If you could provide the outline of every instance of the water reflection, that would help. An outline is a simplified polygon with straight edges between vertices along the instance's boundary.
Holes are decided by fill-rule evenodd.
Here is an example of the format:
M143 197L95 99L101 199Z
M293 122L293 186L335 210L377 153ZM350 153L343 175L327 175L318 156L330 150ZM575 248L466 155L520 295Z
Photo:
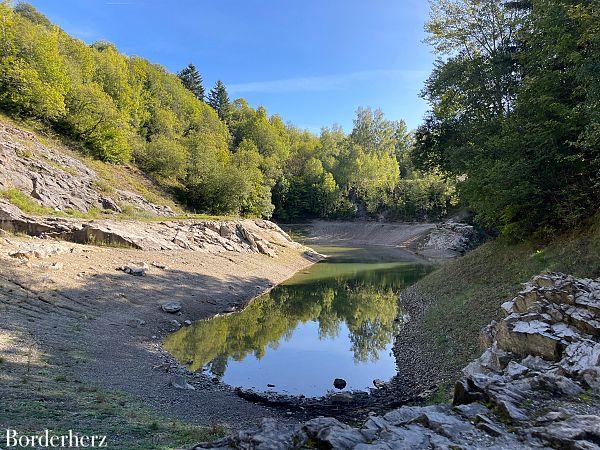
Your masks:
M344 377L348 382L348 389L367 389L375 378L389 378L395 374L395 364L390 352L393 339L403 324L403 315L398 306L398 295L401 290L427 273L430 267L407 262L374 262L377 249L319 248L322 253L333 254L331 258L314 266L264 295L257 298L241 312L198 322L168 337L164 345L178 360L185 363L192 359L191 371L205 368L228 384L265 390L268 384L274 384L276 390L311 396L321 395L330 390L333 377Z

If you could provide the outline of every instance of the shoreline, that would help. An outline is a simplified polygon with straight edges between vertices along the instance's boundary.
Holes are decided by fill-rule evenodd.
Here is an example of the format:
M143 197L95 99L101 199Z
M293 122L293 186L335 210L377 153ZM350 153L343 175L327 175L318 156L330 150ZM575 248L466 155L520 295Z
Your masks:
M162 339L174 330L169 321L200 320L243 307L260 295L317 261L304 255L305 248L278 247L278 256L274 258L260 254L224 252L215 254L187 251L143 251L119 248L97 247L54 241L8 236L13 245L0 242L0 258L3 268L0 272L0 295L16 297L14 301L1 303L4 318L0 332L8 344L0 352L7 363L0 366L10 378L16 378L20 368L16 361L14 368L9 354L19 348L33 348L62 370L52 369L51 377L72 380L78 385L95 386L114 392L123 392L168 416L207 426L223 423L235 426L255 423L263 417L286 417L284 413L247 402L203 376L195 376L190 380L196 391L182 391L170 386L175 369L167 352L162 349ZM7 255L19 245L33 242L67 248L65 252L40 260L23 261ZM114 270L120 266L139 259L167 266L166 270L151 266L146 277L137 277ZM182 302L182 315L171 315L160 310L160 304L173 300ZM44 309L37 311L38 302Z

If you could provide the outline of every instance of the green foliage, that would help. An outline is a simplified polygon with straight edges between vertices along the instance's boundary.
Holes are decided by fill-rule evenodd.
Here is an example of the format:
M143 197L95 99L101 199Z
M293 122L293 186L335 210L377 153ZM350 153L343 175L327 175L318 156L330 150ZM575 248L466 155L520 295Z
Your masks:
M144 146L135 154L135 159L138 164L145 172L166 178L173 177L177 178L181 177L184 173L187 161L187 150L184 145L164 135L156 135L153 139Z
M0 108L13 116L33 118L76 141L94 158L116 164L134 161L142 170L169 188L177 190L190 209L206 214L234 214L291 219L310 217L385 217L403 219L440 215L448 203L451 189L438 170L435 176L413 169L412 154L409 149L412 138L403 122L388 121L379 110L358 109L353 131L348 136L338 127L324 130L319 137L285 124L278 115L269 115L263 107L251 108L243 98L230 102L225 85L219 80L210 92L205 104L201 76L192 63L176 75L139 57L128 57L120 53L111 43L100 41L89 46L71 37L28 4L21 3L13 9L7 2L0 2Z
M220 79L218 80L215 86L209 93L207 101L210 106L216 111L222 121L227 122L230 115L230 103L228 95L225 86Z
M42 215L43 214L49 214L53 211L49 208L46 208L40 205L36 200L17 189L13 188L4 191L0 191L0 196L19 208L26 213Z
M66 107L67 113L64 118L63 123L72 135L82 140L88 147L93 155L102 160L109 162L123 162L129 160L131 149L127 136L128 127L124 116L117 107L113 99L104 91L100 85L94 82L74 86L68 94L66 100Z
M463 178L458 188L461 195L475 211L483 224L513 237L571 227L596 212L600 199L600 165L598 113L600 83L594 73L598 66L600 39L597 8L564 0L535 0L525 3L465 0L435 1L429 25L430 41L440 53L450 56L439 63L426 84L424 95L432 106L429 117L416 133L414 160L420 168L440 168Z
M450 204L456 203L452 182L444 178L440 172L424 173L414 170L410 152L411 138L404 123L386 120L381 111L360 108L357 113L352 132L347 136L340 128L324 129L319 138L290 128L288 132L292 150L286 162L282 177L278 181L273 190L276 217L291 220L304 217L323 217L340 218L371 217L401 220L436 218L444 214Z
M186 88L191 91L198 100L204 101L205 92L204 88L202 84L202 78L200 74L194 65L191 63L183 69L178 73L178 76Z

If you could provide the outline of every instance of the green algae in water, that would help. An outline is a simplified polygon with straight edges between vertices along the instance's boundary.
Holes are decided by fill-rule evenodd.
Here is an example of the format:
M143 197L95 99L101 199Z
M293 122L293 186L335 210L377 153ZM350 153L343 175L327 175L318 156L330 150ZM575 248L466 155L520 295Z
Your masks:
M318 247L318 251L332 256L302 272L265 294L254 299L243 311L198 322L169 336L164 347L181 362L193 361L190 371L205 370L229 385L263 391L271 390L293 395L320 396L333 389L333 378L344 378L348 384L345 390L367 390L375 379L389 380L396 372L396 364L392 352L393 339L400 331L405 318L398 305L399 292L432 270L430 266L395 260L399 256L381 248Z

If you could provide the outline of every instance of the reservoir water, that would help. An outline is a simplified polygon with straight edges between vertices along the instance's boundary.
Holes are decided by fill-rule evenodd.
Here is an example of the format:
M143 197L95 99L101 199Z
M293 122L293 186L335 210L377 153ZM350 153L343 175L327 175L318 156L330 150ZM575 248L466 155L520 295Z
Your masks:
M165 348L183 364L193 361L188 367L193 371L203 371L232 386L252 389L261 392L273 391L293 395L317 397L336 390L333 386L333 379L342 378L348 383L344 390L366 390L372 386L375 379L388 380L396 374L396 364L392 351L394 338L400 331L407 318L398 305L398 294L431 270L431 266L420 264L402 257L403 253L381 247L359 248L312 246L317 251L330 257L312 266L267 293L256 298L242 311L197 322L169 336L165 342Z

